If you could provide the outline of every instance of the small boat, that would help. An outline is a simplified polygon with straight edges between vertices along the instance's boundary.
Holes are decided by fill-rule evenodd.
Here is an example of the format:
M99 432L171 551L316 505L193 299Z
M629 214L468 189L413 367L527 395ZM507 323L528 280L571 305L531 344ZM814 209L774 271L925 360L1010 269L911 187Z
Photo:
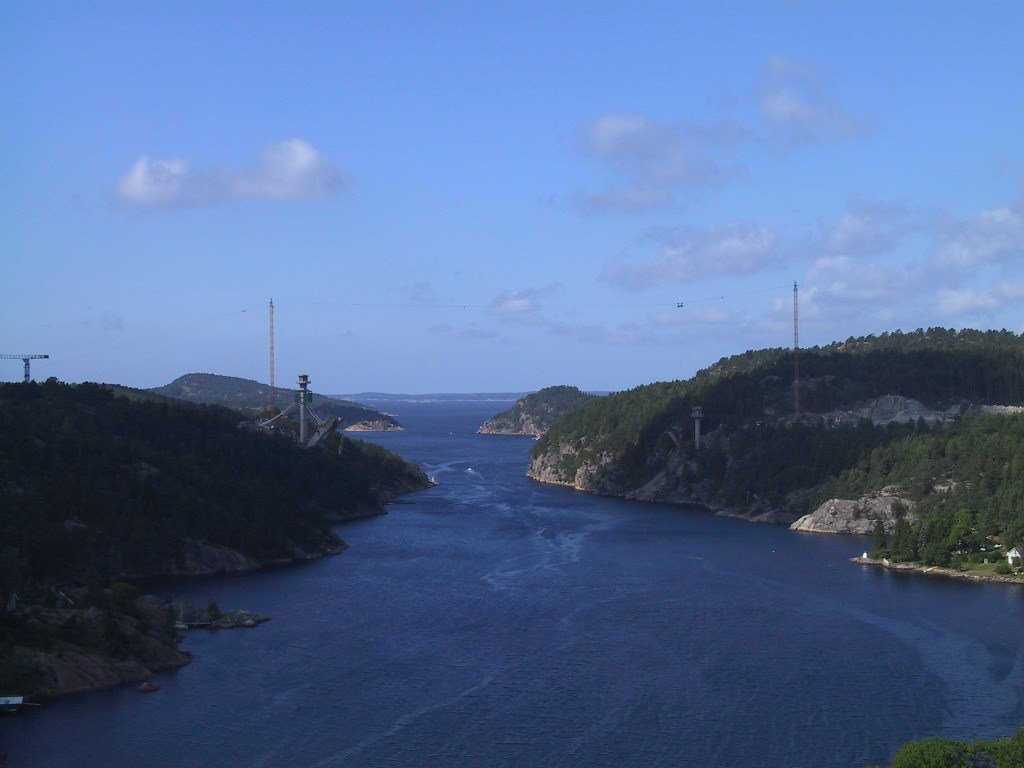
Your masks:
M137 691L141 693L150 693L155 692L160 690L160 687L154 683L149 681L145 681L137 687Z

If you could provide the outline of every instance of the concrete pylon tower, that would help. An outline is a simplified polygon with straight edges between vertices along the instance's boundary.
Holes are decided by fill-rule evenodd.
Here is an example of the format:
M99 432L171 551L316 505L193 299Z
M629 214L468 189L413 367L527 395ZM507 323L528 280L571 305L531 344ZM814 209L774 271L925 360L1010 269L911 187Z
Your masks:
M308 374L300 374L298 377L299 395L299 441L301 445L306 445L307 437L306 405L311 402L311 394L308 390L309 378Z
M692 416L694 420L694 438L695 448L700 449L701 433L701 421L704 415L702 407L697 406L692 409Z

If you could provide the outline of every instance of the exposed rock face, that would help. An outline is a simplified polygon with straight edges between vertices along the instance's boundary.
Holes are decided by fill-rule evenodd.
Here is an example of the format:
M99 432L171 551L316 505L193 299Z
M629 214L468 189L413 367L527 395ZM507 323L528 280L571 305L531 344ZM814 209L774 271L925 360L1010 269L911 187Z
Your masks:
M1001 415L1010 416L1024 413L1024 406L996 405L980 405L975 408L982 413L993 415Z
M155 672L182 667L192 660L188 653L178 650L176 638L163 636L160 631L166 620L168 606L153 596L142 596L134 601L131 614L106 612L95 607L84 608L65 605L59 607L31 606L18 618L39 636L54 638L49 644L16 646L11 649L8 663L24 671L32 682L25 692L37 696L50 697L101 689L151 678ZM75 596L82 598L83 591Z
M584 459L570 476L561 463L579 452L571 444L560 443L555 450L532 456L527 476L542 483L566 486L582 491L634 500L674 504L694 504L706 507L721 516L738 518L753 522L789 525L800 516L795 510L807 509L807 495L814 493L812 488L791 494L779 506L771 506L756 498L744 506L726 507L714 498L707 481L695 478L697 469L695 464L684 459L680 451L674 450L657 458L661 469L655 476L641 486L635 487L619 478L615 468L616 455L603 453L598 459Z
M176 620L189 624L197 624L216 629L251 628L269 620L269 617L254 612L241 609L234 609L221 614L215 618L210 615L209 609L203 609L184 603L173 603L171 607Z
M582 392L574 386L555 386L543 389L519 399L511 408L491 418L478 429L478 434L511 435L527 435L538 437L545 433L552 424L567 413L578 408L596 396Z
M347 432L386 432L403 431L403 428L395 422L379 419L372 419L368 420L364 420L351 424L343 429Z
M917 400L899 395L886 395L866 402L862 407L851 410L839 410L830 414L835 422L842 423L855 423L862 419L867 419L877 426L882 426L892 423L904 424L921 419L930 425L951 421L961 415L962 407L957 405L944 410L938 410L929 408Z
M30 605L15 615L27 641L9 648L4 659L5 675L15 670L19 690L31 696L47 698L91 691L146 680L158 672L174 669L190 663L191 655L177 647L180 636L173 626L177 622L217 629L252 628L270 619L266 616L240 609L227 611L214 619L207 610L183 603L169 603L150 595L139 596L113 610L112 603L103 608L88 604L90 594L86 589L68 590L66 594L73 596L74 605L66 598L49 605ZM113 601L112 591L106 590L106 600Z
M255 627L259 624L269 620L270 618L250 611L237 609L228 612L218 619L212 622L212 627L218 629L247 628L251 628Z
M204 575L239 572L254 570L260 568L260 563L230 548L211 544L203 541L186 540L181 556L167 563L167 568L162 570L169 575L179 576L184 575Z
M886 486L882 490L855 500L841 499L831 499L825 502L813 512L800 518L790 526L792 530L809 532L872 535L877 520L881 520L887 533L892 533L895 528L896 520L902 515L911 523L917 522L917 516L913 513L914 501L898 495L898 489L894 486Z

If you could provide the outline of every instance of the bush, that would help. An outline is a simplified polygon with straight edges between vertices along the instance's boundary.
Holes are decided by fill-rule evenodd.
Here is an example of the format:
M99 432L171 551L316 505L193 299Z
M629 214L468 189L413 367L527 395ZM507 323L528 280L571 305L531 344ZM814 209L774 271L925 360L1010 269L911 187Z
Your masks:
M216 621L223 616L215 599L211 599L208 604L206 611L211 621Z

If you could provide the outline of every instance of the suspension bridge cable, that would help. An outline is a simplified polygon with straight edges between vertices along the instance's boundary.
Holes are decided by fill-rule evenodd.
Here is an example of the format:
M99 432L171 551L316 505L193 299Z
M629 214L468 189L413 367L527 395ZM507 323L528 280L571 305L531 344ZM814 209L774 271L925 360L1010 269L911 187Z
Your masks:
M529 309L589 308L652 307L683 307L689 304L726 299L789 288L788 284L780 286L772 286L746 291L715 295L680 301L609 303L576 303L572 302L531 304ZM312 302L317 306L324 306L385 309L389 308L412 309L500 309L502 304L493 302L484 304L476 303L384 303L362 302ZM515 295L507 298L515 300Z

